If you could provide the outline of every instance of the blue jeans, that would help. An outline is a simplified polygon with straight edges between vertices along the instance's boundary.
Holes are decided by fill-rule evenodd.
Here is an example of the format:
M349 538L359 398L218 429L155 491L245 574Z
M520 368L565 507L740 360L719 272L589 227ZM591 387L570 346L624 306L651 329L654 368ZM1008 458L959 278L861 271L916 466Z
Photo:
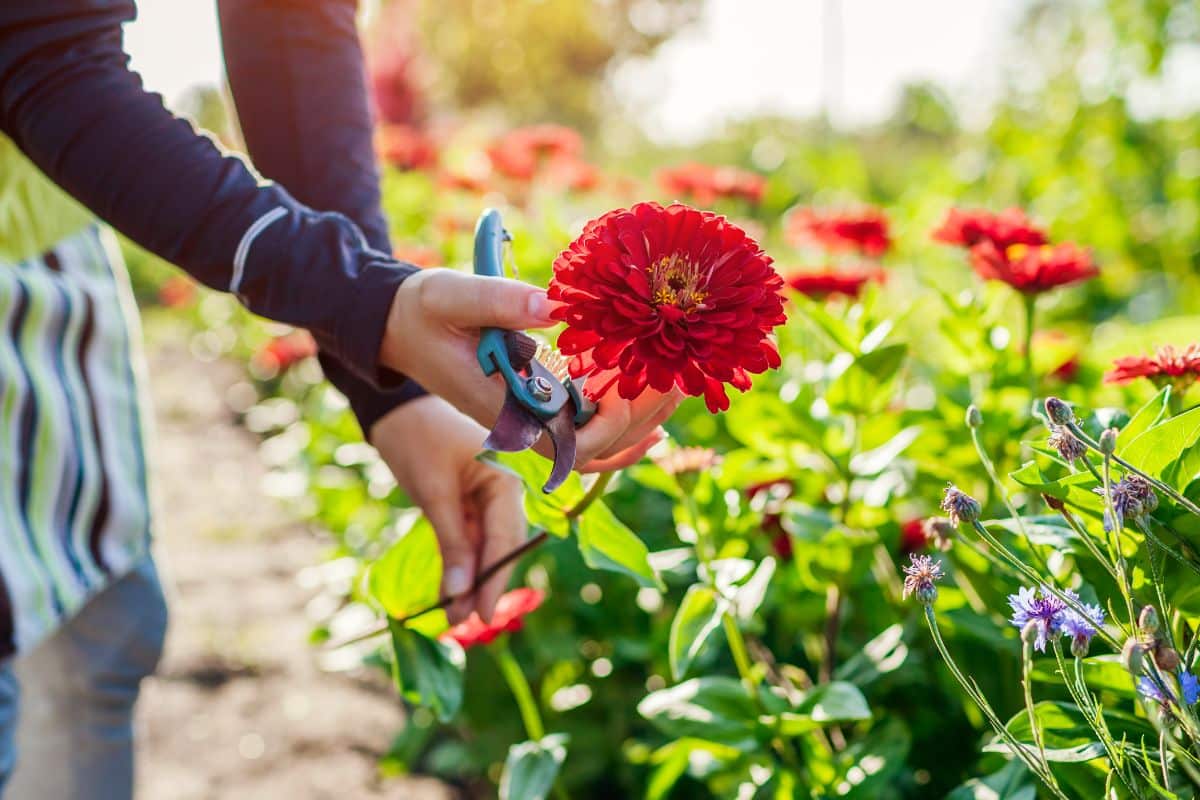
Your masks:
M0 666L0 796L7 800L129 800L133 794L133 710L141 680L153 672L161 654L167 619L166 605L153 560L147 557L138 567L100 592L46 641Z

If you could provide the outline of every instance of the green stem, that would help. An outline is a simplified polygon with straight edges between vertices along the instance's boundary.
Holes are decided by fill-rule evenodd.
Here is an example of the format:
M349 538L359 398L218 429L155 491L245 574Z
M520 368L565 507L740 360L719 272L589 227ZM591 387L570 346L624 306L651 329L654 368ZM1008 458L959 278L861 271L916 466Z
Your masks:
M1128 568L1121 546L1121 534L1123 530L1123 521L1119 520L1116 514L1111 489L1111 454L1104 454L1102 478L1106 511L1105 515L1109 523L1106 527L1111 527L1111 549L1114 555L1114 563L1119 576L1118 581L1127 606L1127 611L1131 626L1136 625L1136 616L1134 611L1132 595L1133 591Z
M1023 693L1025 705L1031 729L1031 735L1038 751L1043 769L1053 780L1053 775L1046 758L1043 733L1039 727L1032 694L1032 642L1028 641L1024 631L1022 631L1022 649ZM1057 782L1051 788L1058 789Z
M1038 382L1033 363L1033 341L1035 332L1036 310L1036 295L1023 295L1025 315L1024 343L1025 347L1024 354L1024 372L1026 384L1029 388L1030 396L1029 408L1032 408L1038 395Z
M760 716L766 715L767 711L759 694L760 680L749 654L745 640L733 616L728 610L722 613L722 624L735 664L743 685L748 693ZM775 748L788 767L799 773L801 766L800 760L789 739L783 735L781 728L783 718L779 718L776 730Z
M533 741L539 741L545 737L545 729L530 686L520 665L508 646L507 637L501 637L489 648L517 704L528 738Z
M1177 503L1195 515L1200 516L1200 506L1198 506L1169 485L1137 468L1119 456L1111 454L1112 460L1127 471L1138 475L1148 481L1157 489L1170 497ZM1097 442L1080 429L1077 423L1073 421L1067 424L1068 429L1090 448L1104 455Z
M1023 520L1011 499L981 441L978 427L970 427L970 433L977 453L989 477L995 486L1006 508L1016 523L1021 535L1027 542L1030 552L1046 574L1050 574L1049 567L1034 544L1029 538L1028 533Z

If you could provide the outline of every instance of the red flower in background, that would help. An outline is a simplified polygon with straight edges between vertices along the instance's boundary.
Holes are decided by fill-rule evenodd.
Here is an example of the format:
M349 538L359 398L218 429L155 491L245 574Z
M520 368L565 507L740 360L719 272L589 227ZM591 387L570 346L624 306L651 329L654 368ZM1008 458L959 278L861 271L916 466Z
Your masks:
M980 277L987 280L1001 280L1024 294L1038 294L1057 287L1089 279L1097 275L1099 271L1093 262L1089 251L1072 243L1032 247L1017 243L1002 250L986 239L970 249L972 266Z
M574 158L562 158L551 160L547 165L546 170L549 180L570 190L581 192L591 191L599 185L601 173L598 168L582 160Z
M1158 348L1155 355L1151 357L1133 356L1125 357L1115 360L1113 369L1104 376L1105 383L1126 383L1139 378L1147 378L1159 386L1169 383L1184 388L1200 376L1200 345L1192 344L1180 350L1168 345Z
M523 618L538 608L543 603L545 596L542 591L529 588L519 588L507 592L499 598L491 622L486 624L477 613L472 613L468 619L444 632L440 638L456 640L463 648L470 648L482 644L489 644L504 632L515 632L523 628Z
M381 159L386 163L400 170L418 170L431 168L437 165L438 157L437 145L427 133L413 126L401 124L389 124L378 127L375 134L375 148Z
M918 518L907 521L902 525L899 546L900 554L910 554L924 550L928 544L928 538L924 519Z
M842 295L852 298L859 297L864 286L869 282L873 281L883 284L886 280L886 274L881 268L866 266L793 273L785 277L788 286L794 290L812 298L820 299L833 295Z
M379 28L384 32L383 39L371 48L370 69L370 90L377 117L381 123L392 124L413 125L425 118L425 94L418 79L417 58L409 23L397 10Z
M161 284L158 290L158 299L161 305L170 308L178 308L190 304L196 295L196 285L194 281L184 275L172 275Z
M785 477L749 486L745 490L748 498L753 505L759 497L763 497L763 530L771 536L772 548L780 558L786 561L791 559L793 555L792 541L782 523L782 505L792 494L795 488L793 479Z
M394 248L392 256L398 260L406 262L422 268L438 266L444 262L441 253L437 248L418 245L399 245Z
M998 213L981 210L950 209L943 223L932 235L935 240L948 244L970 248L982 242L989 242L1002 251L1013 245L1041 246L1048 242L1046 232L1032 222L1020 208L1014 207Z
M768 334L786 319L783 309L783 281L757 243L723 217L678 204L663 207L655 203L640 203L627 210L618 208L587 224L582 234L555 261L548 296L562 304L553 316L568 325L557 341L560 352L573 358L569 367L573 377L594 376L586 391L594 399L615 385L621 398L634 399L648 387L665 393L675 386L690 396L703 396L712 413L729 408L725 382L744 392L752 384L749 375L780 366L780 356Z
M502 175L517 180L527 181L532 179L544 163L562 160L578 161L583 149L583 138L573 129L560 125L544 124L515 129L495 141L487 150L487 154L495 170Z
M281 336L275 337L255 354L254 359L259 367L272 372L283 372L299 361L317 355L318 349L315 341L308 331L296 330Z
M700 163L692 162L660 170L657 174L657 179L663 190L676 196L689 199L703 206L711 205L717 198L740 199L752 204L760 203L766 188L766 179L757 173L730 166L712 166Z
M787 235L793 244L815 243L828 251L854 250L870 257L878 257L887 252L891 244L888 219L880 209L865 208L860 210L840 212L799 209L790 215L786 224Z
M480 194L484 194L490 189L486 175L478 175L455 171L445 171L439 177L440 184L445 187Z

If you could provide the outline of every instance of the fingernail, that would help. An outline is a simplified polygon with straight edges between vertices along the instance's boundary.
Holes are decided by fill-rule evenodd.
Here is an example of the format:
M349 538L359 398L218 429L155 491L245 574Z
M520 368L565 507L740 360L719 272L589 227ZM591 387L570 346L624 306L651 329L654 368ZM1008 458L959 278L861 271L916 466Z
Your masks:
M444 578L444 583L447 594L452 595L457 595L467 591L470 587L471 583L471 579L467 570L462 567L451 567L446 570Z
M543 320L551 320L550 315L555 305L550 300L545 292L538 291L530 294L528 301L528 313L533 317Z

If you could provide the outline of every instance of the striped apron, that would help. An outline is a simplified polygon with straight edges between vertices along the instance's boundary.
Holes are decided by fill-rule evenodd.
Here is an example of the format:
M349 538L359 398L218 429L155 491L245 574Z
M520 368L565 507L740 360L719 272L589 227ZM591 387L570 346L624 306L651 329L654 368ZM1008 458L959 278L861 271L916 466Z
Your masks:
M139 324L123 262L112 233L92 225L66 238L40 257L0 262L0 658L28 649L55 629L109 583L135 567L147 555L151 521L146 455L148 419Z

